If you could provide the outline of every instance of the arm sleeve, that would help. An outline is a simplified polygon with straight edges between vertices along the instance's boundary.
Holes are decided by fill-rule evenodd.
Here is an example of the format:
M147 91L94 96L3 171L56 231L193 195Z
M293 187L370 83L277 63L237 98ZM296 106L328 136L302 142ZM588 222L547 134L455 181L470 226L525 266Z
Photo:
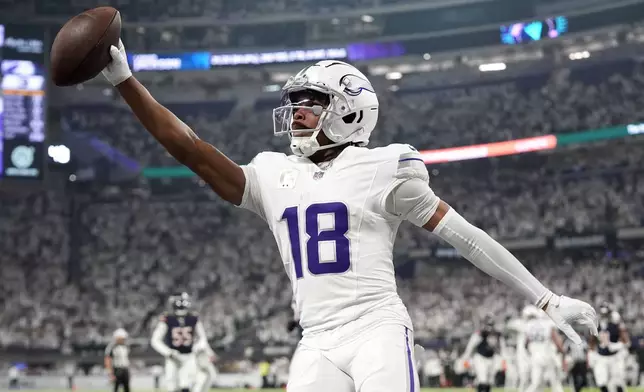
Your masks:
M104 356L107 357L112 357L113 355L113 351L114 343L112 342L110 342L106 347Z
M255 213L265 220L265 215L261 190L260 176L258 172L257 163L258 156L247 165L241 166L246 179L244 192L241 203L239 207L249 210Z
M454 247L460 254L485 273L501 281L515 290L521 293L533 303L539 306L545 298L551 297L551 292L524 267L509 251L483 231L468 222L451 207L435 228L434 233Z
M214 353L208 342L208 340L206 332L202 322L198 321L195 327L197 337L197 341L195 343L195 351L199 352L204 351L212 356Z
M505 356L507 355L508 351L508 347L507 347L505 338L502 335L499 340L500 344L500 350L502 355Z
M151 341L151 345L153 349L163 356L166 357L170 355L173 350L165 344L164 339L168 329L167 324L163 322L159 322L155 328L152 335Z
M474 333L470 338L467 345L463 355L464 358L469 358L471 357L475 347L481 342L481 338L479 333Z
M520 355L525 355L527 354L526 349L526 342L527 344L526 338L526 334L524 333L520 333L517 338L517 353Z

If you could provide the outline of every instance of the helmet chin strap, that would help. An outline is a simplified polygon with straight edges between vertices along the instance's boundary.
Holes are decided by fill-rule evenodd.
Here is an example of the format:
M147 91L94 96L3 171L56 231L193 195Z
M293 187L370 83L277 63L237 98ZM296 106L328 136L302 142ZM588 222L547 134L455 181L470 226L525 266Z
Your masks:
M315 130L311 136L307 137L291 137L291 148L293 153L298 156L304 157L308 157L312 155L316 152L322 150L328 149L334 147L339 146L346 143L346 141L320 146L317 137L321 130Z

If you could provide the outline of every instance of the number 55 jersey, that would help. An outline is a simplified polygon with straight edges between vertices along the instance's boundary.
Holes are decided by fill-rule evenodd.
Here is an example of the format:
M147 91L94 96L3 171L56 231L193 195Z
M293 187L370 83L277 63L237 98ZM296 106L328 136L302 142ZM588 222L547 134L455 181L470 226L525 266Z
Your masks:
M250 164L242 167L246 177L245 191L240 207L253 211L267 222L276 240L283 263L292 285L296 308L299 313L304 336L330 330L376 312L379 320L401 324L411 329L411 321L397 293L392 256L394 242L399 225L407 216L391 211L389 196L399 185L412 179L421 180L428 189L428 173L420 154L410 145L394 144L387 147L372 149L349 146L323 169L306 158L268 152L258 154Z

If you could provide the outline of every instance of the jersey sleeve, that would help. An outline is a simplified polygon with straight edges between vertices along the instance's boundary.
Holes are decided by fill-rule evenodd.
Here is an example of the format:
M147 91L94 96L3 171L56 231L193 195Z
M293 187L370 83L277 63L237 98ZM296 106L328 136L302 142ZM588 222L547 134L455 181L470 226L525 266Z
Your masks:
M107 357L113 357L113 350L114 346L113 342L110 342L107 346L105 350L105 352L104 356Z
M270 167L270 156L266 153L259 153L249 164L241 166L246 179L244 192L241 203L238 207L246 209L255 213L265 220L266 220L265 203L265 198L262 191L262 177L261 173L262 167Z
M421 227L427 223L438 207L440 200L434 193L429 185L429 175L426 166L422 157L418 151L409 145L401 145L400 152L397 157L397 165L392 186L386 196L384 208L388 213Z

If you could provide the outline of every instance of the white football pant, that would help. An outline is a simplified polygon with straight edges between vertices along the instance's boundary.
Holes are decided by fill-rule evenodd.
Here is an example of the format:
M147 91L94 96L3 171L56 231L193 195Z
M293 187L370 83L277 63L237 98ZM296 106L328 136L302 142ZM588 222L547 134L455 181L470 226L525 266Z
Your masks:
M530 366L530 360L528 356L526 356L517 361L518 383L518 388L519 392L525 392L529 384L530 380L530 375L531 371Z
M198 367L194 387L192 388L192 392L205 392L209 391L212 384L217 375L217 371L214 365L208 360L208 363Z
M495 379L497 358L496 356L490 357L485 357L477 353L472 357L472 362L475 375L475 381L476 385L489 385L491 386L495 384Z
M181 354L180 360L166 359L165 366L165 384L167 392L173 392L184 389L190 389L196 375L196 363L194 354Z
M507 358L505 361L506 366L505 371L505 379L504 390L514 390L518 388L520 383L520 377L518 364L516 356L511 358Z
M415 368L413 332L402 325L389 324L377 326L372 329L359 334L349 342L330 349L321 349L308 346L306 337L301 340L291 361L287 388L287 392L416 392L420 391L418 375Z
M613 388L619 386L626 386L625 356L620 353L608 356L598 355L594 357L592 368L596 384L599 387L609 387Z
M563 387L560 376L561 362L556 353L550 352L543 352L545 353L531 355L531 366L530 383L525 392L536 392L542 385L545 381L549 384L552 392L563 392Z

